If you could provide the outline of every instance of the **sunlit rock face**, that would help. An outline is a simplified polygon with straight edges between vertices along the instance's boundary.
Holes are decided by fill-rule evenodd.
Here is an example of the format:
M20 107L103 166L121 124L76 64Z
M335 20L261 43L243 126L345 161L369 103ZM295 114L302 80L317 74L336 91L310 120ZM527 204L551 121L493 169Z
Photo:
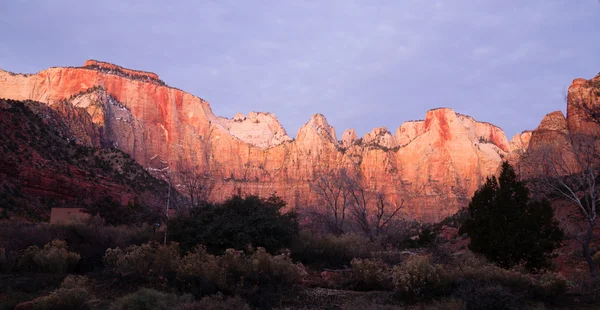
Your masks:
M28 99L40 101L68 116L81 144L117 147L124 151L157 176L164 176L165 171L179 167L197 167L212 174L218 184L212 198L217 200L224 199L239 189L244 192L266 195L276 192L292 206L310 206L315 204L315 195L309 190L309 182L316 174L344 168L363 172L365 186L382 189L395 199L407 198L407 192L400 193L396 185L400 182L410 189L410 200L404 213L411 219L436 221L454 212L462 205L459 198L471 195L489 175L494 174L503 159L514 149L526 147L528 136L522 135L510 144L501 128L443 108L427 111L424 120L407 122L399 126L393 135L384 127L376 128L359 139L353 129L345 131L339 141L335 130L322 114L315 114L298 130L295 139L290 138L274 114L253 111L247 115L237 114L231 119L214 116L209 102L181 90L167 86L156 74L129 69L97 61L91 61L78 68L51 68L29 76L0 71L0 97L23 100ZM82 113L88 113L90 118L81 118Z
M597 76L589 80L587 80L582 78L574 79L568 90L567 101L567 125L569 132L585 132L600 131L600 126L590 121L586 114L585 110L581 108L583 104L590 107L596 107L600 105L600 73Z

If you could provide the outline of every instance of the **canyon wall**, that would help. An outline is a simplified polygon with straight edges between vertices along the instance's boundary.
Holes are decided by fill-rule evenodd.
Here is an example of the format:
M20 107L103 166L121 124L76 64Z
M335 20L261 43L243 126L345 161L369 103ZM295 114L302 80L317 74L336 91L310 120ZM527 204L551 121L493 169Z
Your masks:
M154 175L164 177L166 173L183 167L208 172L218 183L212 198L218 200L225 198L238 191L267 195L275 191L293 206L302 207L318 204L309 185L317 174L344 168L361 172L367 186L384 190L396 199L411 198L404 213L409 218L426 221L435 221L455 212L489 175L495 174L502 160L510 158L515 151L527 148L531 134L525 133L517 136L509 143L503 131L492 124L480 122L447 108L427 111L424 120L407 122L399 126L393 136L385 127L377 128L360 139L352 129L346 130L338 142L335 129L329 125L324 115L314 114L292 139L273 114L253 112L246 116L239 114L230 119L215 116L208 101L167 85L155 74L127 69L115 65L89 60L83 68L51 68L35 74L21 75L0 70L0 98L40 101L61 112L65 104L80 108L91 116L92 124L83 124L75 113L67 114L79 136L78 143L118 148L127 153ZM410 194L398 192L398 181L409 187ZM567 118L568 127L580 126Z

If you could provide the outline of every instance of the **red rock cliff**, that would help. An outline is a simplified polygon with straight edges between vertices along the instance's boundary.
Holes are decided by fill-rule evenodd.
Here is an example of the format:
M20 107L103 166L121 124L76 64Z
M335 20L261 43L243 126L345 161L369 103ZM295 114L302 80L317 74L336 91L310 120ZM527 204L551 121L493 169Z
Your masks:
M159 176L182 160L188 167L197 166L211 173L217 180L218 185L213 198L221 199L240 189L246 192L266 195L275 191L292 205L307 205L314 201L308 185L316 172L341 167L360 170L369 186L380 186L401 180L415 190L406 211L407 217L428 221L438 220L456 211L462 200L457 198L471 195L487 176L494 173L510 147L502 130L490 124L479 122L446 108L427 111L424 121L411 122L400 125L394 137L384 129L376 129L364 138L368 143L360 143L351 132L346 134L340 146L335 132L323 115L316 114L299 130L294 141L289 138L274 116L267 114L238 115L231 120L215 117L208 102L186 92L166 86L155 74L126 69L113 65L94 61L82 68L53 68L30 75L18 75L0 70L0 97L22 100L29 99L43 102L54 108L65 101L86 110L91 116L94 128L90 129L88 124L75 126L85 143L96 144L101 140L128 153L151 172Z

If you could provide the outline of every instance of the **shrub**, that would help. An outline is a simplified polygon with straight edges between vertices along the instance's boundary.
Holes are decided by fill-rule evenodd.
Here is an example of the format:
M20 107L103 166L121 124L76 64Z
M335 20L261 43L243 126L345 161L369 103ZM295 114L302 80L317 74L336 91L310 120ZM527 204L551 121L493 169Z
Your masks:
M305 272L302 266L293 263L288 252L274 256L270 254L263 248L259 248L250 254L245 254L241 251L229 249L221 256L215 256L207 253L205 247L197 247L195 251L189 253L183 257L177 269L177 278L184 289L191 290L195 295L199 295L221 291L231 293L241 288L259 285L277 287L281 285L298 283L303 277Z
M47 244L41 249L36 246L32 246L20 251L11 251L8 255L4 252L5 264L0 264L0 268L10 271L21 272L25 271L42 272L46 272L59 274L63 274L76 265L80 259L79 254L68 251L67 243L62 240L53 240L51 243Z
M128 275L132 275L138 278L149 278L153 276L166 277L175 271L180 259L178 245L177 243L171 243L167 246L163 246L156 242L150 242L138 246L134 245L128 247L124 250L119 248L107 250L103 260L106 267L113 272L123 276Z
M45 245L43 249L36 254L33 259L39 270L45 271L47 272L63 274L70 268L77 264L80 259L80 255L76 253L68 251L67 243L62 240L54 240L49 244Z
M408 297L410 299L415 299L430 298L434 294L441 289L441 270L435 266L430 264L427 256L413 256L401 265L393 267L393 282L396 290Z
M318 236L308 231L302 231L299 236L292 245L291 251L294 258L304 263L317 265L323 267L329 267L333 268L338 267L348 266L353 258L370 258L373 251L380 250L380 246L371 242L368 238L357 234L345 234L338 236L332 235L328 235L324 237Z
M72 289L79 288L84 289L90 293L93 289L93 285L91 281L87 276L75 275L68 275L63 281L60 286L61 288L66 289Z
M561 296L565 294L569 286L567 280L562 275L552 272L548 272L541 275L539 282L538 289L538 293L545 297L554 297Z
M354 258L351 262L353 280L357 288L361 290L377 290L390 288L391 280L389 276L389 269L387 265L380 260L370 259L360 259Z
M19 304L15 309L19 309L23 310L28 309L60 310L65 309L91 309L95 301L95 299L90 294L90 283L86 276L68 276L63 282L60 287L49 294L24 303Z
M275 195L266 199L255 196L248 196L244 198L238 196L234 196L222 204L208 205L192 209L190 216L186 218L182 217L172 220L169 225L170 235L173 240L179 242L184 250L190 250L198 244L203 244L211 251L220 253L229 248L243 250L249 245L263 247L272 252L288 247L292 241L298 234L298 224L296 212L281 213L281 209L287 204Z
M109 308L111 310L137 310L135 309L144 310L167 310L183 303L190 302L193 298L189 295L179 296L175 294L165 293L146 288L142 288L134 293L126 295L114 301Z
M184 304L177 308L177 310L228 310L232 309L241 310L250 310L250 308L246 302L241 298L237 296L225 299L221 296L207 296L196 302Z
M535 285L535 281L529 276L513 270L508 270L492 265L486 265L478 268L466 267L449 275L453 282L457 282L463 280L473 280L492 285L499 285L519 290L524 292L530 290Z
M102 219L95 217L88 223L81 223L66 225L49 225L45 223L32 224L14 223L6 223L6 225L0 225L0 247L4 247L7 253L14 251L23 251L30 246L41 247L55 239L64 240L68 243L70 251L80 254L81 259L77 267L77 271L82 272L94 270L102 267L102 259L107 249L119 247L124 248L130 245L141 244L148 241L153 236L152 229L148 226L107 226Z

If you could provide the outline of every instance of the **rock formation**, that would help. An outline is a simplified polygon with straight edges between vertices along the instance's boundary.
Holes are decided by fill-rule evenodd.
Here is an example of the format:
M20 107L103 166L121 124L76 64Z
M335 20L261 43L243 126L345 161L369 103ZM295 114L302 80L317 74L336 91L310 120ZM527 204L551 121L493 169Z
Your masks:
M218 117L214 124L220 124L230 134L247 143L262 149L267 149L292 140L287 134L284 128L283 128L274 114L261 112L250 112L247 117L240 113L236 114L233 119Z
M526 148L531 134L525 133L517 136L509 143L501 129L491 124L479 122L470 117L455 113L452 109L444 108L427 111L424 120L407 122L398 127L393 137L384 127L375 129L359 140L353 130L346 131L339 142L335 130L322 114L315 114L298 132L294 141L289 137L275 116L268 113L237 114L231 119L214 116L208 101L168 86L156 74L127 69L110 64L94 61L78 68L51 68L28 76L0 70L0 97L22 100L30 99L42 102L66 116L79 144L116 147L129 154L151 173L161 177L168 171L176 172L177 167L197 168L212 175L218 184L212 199L224 199L239 189L245 192L266 195L276 192L293 206L314 205L315 195L309 190L309 183L318 173L343 167L360 171L368 187L384 188L399 199L407 197L408 193L398 193L398 181L410 187L410 200L404 213L412 219L435 221L453 213L480 186L487 176L495 173L501 161L514 152ZM560 118L555 114L545 127L560 126ZM82 122L81 113L90 114L90 121ZM568 117L568 127L579 126Z
M358 140L358 138L354 129L348 129L343 132L342 137L340 144L342 148L346 149L355 144Z

